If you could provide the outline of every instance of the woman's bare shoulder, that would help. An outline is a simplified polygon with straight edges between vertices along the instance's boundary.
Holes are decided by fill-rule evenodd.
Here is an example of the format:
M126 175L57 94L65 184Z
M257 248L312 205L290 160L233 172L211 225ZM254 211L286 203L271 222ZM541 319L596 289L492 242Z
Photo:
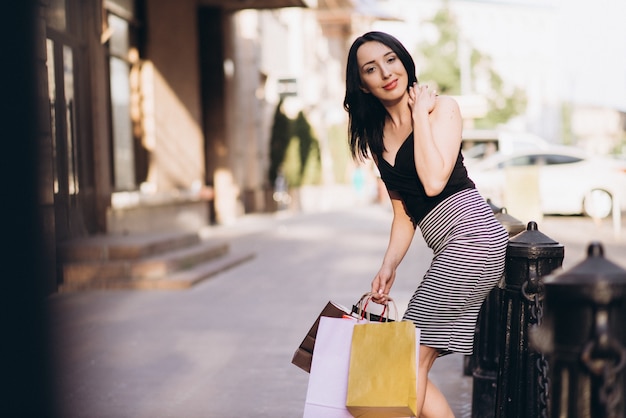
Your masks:
M457 120L461 121L461 114L459 106L457 102L454 98L450 96L443 95L437 97L436 105L430 115L432 121L440 120L444 121Z
M453 97L445 95L440 95L442 96L437 96L437 100L435 108L433 109L434 111L449 112L459 112L459 106L457 101Z
M437 132L437 136L440 138L446 138L450 144L450 148L451 152L456 149L461 140L462 122L462 118L458 103L453 97L447 96L438 96L436 105L430 116L431 125Z

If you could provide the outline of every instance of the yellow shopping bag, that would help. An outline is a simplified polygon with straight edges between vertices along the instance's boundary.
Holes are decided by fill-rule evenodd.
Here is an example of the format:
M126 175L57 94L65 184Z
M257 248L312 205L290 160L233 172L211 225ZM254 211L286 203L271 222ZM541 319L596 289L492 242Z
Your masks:
M419 346L419 331L412 322L399 321L380 323L371 322L354 326L351 349L346 404L347 409L354 417L369 418L411 417L416 415L417 401L416 389L417 383L416 353Z

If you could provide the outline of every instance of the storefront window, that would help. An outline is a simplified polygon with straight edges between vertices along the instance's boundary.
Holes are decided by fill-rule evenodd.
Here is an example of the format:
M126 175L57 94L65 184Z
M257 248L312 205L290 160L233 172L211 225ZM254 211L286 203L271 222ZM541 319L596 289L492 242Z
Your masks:
M65 125L67 129L65 149L67 161L67 168L68 190L69 194L77 194L79 187L77 167L77 153L75 148L76 134L76 109L74 73L74 56L72 48L68 46L63 46L64 91L66 115Z
M116 190L132 190L135 186L134 150L133 146L132 125L130 115L130 95L129 72L129 66L125 61L111 56L110 63L110 72L111 94L112 114L113 136L114 145L113 149L115 186Z
M122 57L126 57L129 49L129 26L127 21L115 15L111 14L108 17L108 24L111 35L109 42L109 53L112 55Z
M130 65L128 61L129 41L129 22L113 14L108 15L108 24L112 34L109 43L109 52L110 90L112 110L113 154L114 187L118 191L132 190L136 188L134 142L130 107L130 97L131 93L130 82Z
M48 88L50 108L51 124L52 149L54 158L53 175L54 176L53 183L53 189L55 194L59 192L58 171L56 153L57 130L55 121L56 115L56 94L55 71L54 48L54 42L50 39L46 39L47 55L47 61L46 61L48 76Z

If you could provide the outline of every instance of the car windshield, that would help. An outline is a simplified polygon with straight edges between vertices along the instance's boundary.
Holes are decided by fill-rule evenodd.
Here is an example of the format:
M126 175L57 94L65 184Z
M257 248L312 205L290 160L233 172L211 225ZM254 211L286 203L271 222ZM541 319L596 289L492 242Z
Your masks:
M545 155L545 164L549 165L564 164L576 163L582 161L582 158L580 158L568 155L556 154L551 154L549 155Z
M498 164L498 168L527 166L536 165L552 165L576 163L582 161L581 158L573 156L560 154L531 154L527 155L523 155L510 158L503 161Z

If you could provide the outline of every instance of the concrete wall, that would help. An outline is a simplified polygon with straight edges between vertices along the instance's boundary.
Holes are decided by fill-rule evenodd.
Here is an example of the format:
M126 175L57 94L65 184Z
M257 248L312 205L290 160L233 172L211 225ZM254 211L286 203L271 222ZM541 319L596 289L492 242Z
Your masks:
M149 167L148 182L158 191L168 191L176 189L189 189L195 184L204 184L204 141L201 125L200 85L197 20L197 2L193 0L178 0L174 2L166 0L152 0L146 4L146 17L147 25L145 61L142 66L142 89L144 97L144 112L145 130L144 145L151 152Z
M329 156L326 131L329 125L343 122L345 115L341 106L343 95L343 57L337 59L328 38L323 35L314 11L297 8L222 12L220 39L214 39L216 51L223 51L223 100L220 92L202 92L203 81L210 82L222 77L220 66L213 61L210 74L201 73L203 54L212 50L212 38L198 28L199 12L197 0L150 0L146 6L146 45L141 64L141 103L143 123L143 144L149 154L148 180L140 193L130 194L125 204L129 212L134 202L155 202L144 195L152 192L158 197L176 197L171 193L178 190L184 193L210 183L213 188L214 201L211 215L219 223L230 223L244 213L274 210L268 178L270 133L274 111L279 99L279 79L296 78L298 83L298 94L286 103L289 116L294 117L303 109L320 140L324 170L329 173L333 168ZM114 205L108 213L109 231L125 230L139 224L125 221L123 209ZM158 205L138 203L153 214ZM332 173L324 177L332 184ZM197 211L199 219L206 215Z

